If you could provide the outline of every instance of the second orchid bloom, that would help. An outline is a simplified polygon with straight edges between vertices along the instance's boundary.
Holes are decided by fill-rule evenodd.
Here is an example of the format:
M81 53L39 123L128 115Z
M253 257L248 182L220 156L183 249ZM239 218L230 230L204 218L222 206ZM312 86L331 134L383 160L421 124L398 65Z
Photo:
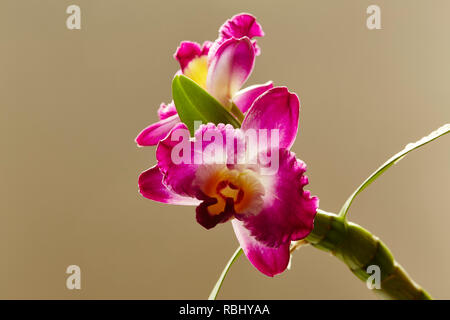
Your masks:
M256 55L261 51L253 38L263 36L264 32L254 17L248 14L239 14L225 22L219 31L219 37L215 42L205 41L202 45L189 41L183 41L173 55L180 65L180 69L176 74L184 74L215 97L225 108L230 109L233 103L244 113L248 110L255 99L274 85L270 82L260 85L256 85L240 90L253 70ZM158 113L160 120L144 129L135 140L139 146L151 146L155 145L168 134L171 129L180 121L173 101L168 104L161 104Z

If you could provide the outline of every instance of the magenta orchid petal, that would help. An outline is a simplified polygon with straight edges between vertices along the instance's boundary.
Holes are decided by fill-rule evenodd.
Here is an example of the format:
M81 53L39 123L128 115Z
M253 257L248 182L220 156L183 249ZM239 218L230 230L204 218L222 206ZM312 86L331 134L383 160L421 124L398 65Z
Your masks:
M251 42L248 36L240 39L231 38L223 42L211 58L209 62L209 66L206 84L207 91L225 106L229 106L233 96L243 85L249 76L253 68L255 57L255 53Z
M161 103L161 104L158 110L158 115L161 121L162 120L163 120L172 116L178 113L177 112L175 105L173 101L172 100L169 104Z
M253 215L249 215L242 219L246 228L250 230L252 235L259 241L270 247L275 247L305 238L313 230L313 223L318 207L318 198L311 196L309 191L303 190L303 187L308 184L308 179L304 174L306 170L306 164L295 157L295 154L286 149L271 150L271 152L279 152L278 163L278 169L275 175L267 175L264 185L266 189L263 206L259 212Z
M264 36L264 32L261 26L253 15L245 13L241 13L234 16L228 20L220 27L219 32L220 36L226 39L234 37L235 38L248 37L251 39L254 37L260 37Z
M269 130L274 129L278 130L279 136L279 147L289 149L293 144L297 134L299 118L299 111L300 103L298 97L295 93L290 93L286 87L275 87L267 91L256 99L246 115L242 124L243 131L250 129L265 129Z
M256 98L257 98L268 90L273 88L272 80L264 84L250 86L244 89L239 91L234 95L233 100L235 104L243 113L247 112L252 105Z
M234 218L232 221L233 228L242 249L249 260L259 271L268 276L273 277L273 276L283 272L288 266L290 258L289 243L284 244L276 248L267 246L256 240L244 226L242 222Z
M140 146L152 146L157 145L159 141L165 138L173 127L181 121L177 113L171 116L157 122L151 125L146 128L138 135L136 139L136 143Z
M202 46L195 42L187 41L183 41L177 49L173 57L179 62L182 72L186 68L191 61L196 58L201 56L208 55L209 50L212 44L213 43L209 41L205 41Z
M194 198L188 197L184 197L177 194L168 189L162 182L163 176L158 167L155 166L141 173L138 183L140 193L145 197L152 200L164 203L179 205L197 205L201 202Z
M213 43L212 41L204 41L202 45L202 49L201 56L208 56L210 48L212 47Z
M194 164L193 155L184 155L188 158L183 158L183 152L183 151L176 152L175 148L183 143L183 141L189 145L191 144L189 131L187 127L184 123L179 123L175 125L167 136L159 142L156 151L156 156L159 167L164 176L163 182L179 195L186 196L195 197L196 193L195 190L191 190L192 182L195 177L196 170L198 165ZM181 157L178 161L174 161L175 156Z
M261 25L257 22L255 17L249 14L243 13L234 16L228 20L220 27L219 32L219 37L214 44L214 50L223 42L227 39L234 38L238 38L247 37L251 39L255 37L260 37L264 36L264 32L262 29ZM260 47L256 44L256 40L251 40L255 51L255 55L260 55Z

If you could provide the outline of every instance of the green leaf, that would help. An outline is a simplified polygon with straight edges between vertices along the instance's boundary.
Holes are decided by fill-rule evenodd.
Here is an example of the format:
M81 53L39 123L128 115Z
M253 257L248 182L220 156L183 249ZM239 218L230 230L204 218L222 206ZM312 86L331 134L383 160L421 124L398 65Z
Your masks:
M435 131L416 142L408 144L403 150L393 156L366 179L355 191L347 200L344 204L342 208L338 215L345 218L351 204L356 196L374 181L382 174L393 165L400 161L402 159L410 152L440 137L450 132L450 124L446 124Z
M208 300L215 300L220 290L224 280L227 274L229 269L231 266L235 261L242 253L243 252L241 248L239 246L233 255L228 262L218 280L216 284L210 294L208 298Z
M240 127L239 121L229 112L213 97L195 82L183 75L178 75L174 77L172 84L172 92L175 105L178 113L182 122L185 123L190 131L191 135L193 135L195 130L194 125L194 121L199 121L203 124L210 122L217 124L221 123L230 124L236 128Z

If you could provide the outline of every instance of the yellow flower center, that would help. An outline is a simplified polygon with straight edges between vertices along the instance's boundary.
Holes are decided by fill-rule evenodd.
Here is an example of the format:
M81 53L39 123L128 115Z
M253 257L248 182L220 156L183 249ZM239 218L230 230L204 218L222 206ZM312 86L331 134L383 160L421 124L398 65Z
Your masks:
M210 171L207 177L204 178L201 187L202 191L208 196L217 200L215 204L209 206L207 210L210 215L217 215L224 211L225 209L227 199L232 199L233 201L235 212L239 214L252 213L256 213L257 209L262 202L262 197L264 194L264 188L258 180L254 172L248 169L241 171L235 170L237 169L229 170L226 166L218 170Z
M189 77L190 79L194 81L203 88L206 89L206 82L208 70L207 56L203 56L195 58L191 61L189 63L183 72L185 76Z

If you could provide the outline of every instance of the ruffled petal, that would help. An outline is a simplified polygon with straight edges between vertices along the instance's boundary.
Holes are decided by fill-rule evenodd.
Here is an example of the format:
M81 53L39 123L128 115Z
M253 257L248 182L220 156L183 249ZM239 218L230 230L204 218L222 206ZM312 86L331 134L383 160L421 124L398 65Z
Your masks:
M176 124L180 123L180 120L178 114L176 114L169 117L159 121L149 126L142 131L137 137L135 141L140 146L153 146L157 144L161 140L165 138L170 131Z
M181 195L186 196L195 197L196 195L191 189L192 182L195 177L196 170L198 165L194 164L193 157L192 143L190 140L190 134L187 126L183 123L177 123L165 138L159 142L156 151L156 156L159 167L164 176L163 182L175 192Z
M179 62L182 72L194 58L203 56L207 56L210 48L213 43L209 41L205 41L202 46L195 42L187 41L183 41L177 49L173 57Z
M256 98L257 98L262 94L273 87L272 80L264 84L250 86L236 93L233 98L233 101L240 110L244 113L251 107Z
M220 27L219 32L219 36L217 40L212 44L210 51L210 57L214 54L222 43L231 38L237 38L248 37L251 41L256 55L260 55L260 49L255 40L252 39L255 37L261 37L265 35L260 24L257 22L255 17L249 14L243 13L234 16L228 20Z
M317 210L319 201L317 197L311 197L310 192L302 189L308 183L308 179L304 174L306 170L306 164L295 157L295 154L286 149L279 149L278 168L275 174L265 176L263 184L266 189L266 193L263 199L263 206L261 210L253 215L248 215L242 219L246 228L250 230L252 235L259 241L270 247L277 247L281 245L290 243L291 241L303 239L312 231L314 218ZM272 149L272 153L277 151Z
M277 274L282 273L288 266L290 258L289 243L284 244L276 248L267 246L255 239L239 220L233 219L232 224L236 235L242 249L249 260L259 271L268 276L272 277Z
M172 116L178 113L177 112L175 105L173 101L172 100L169 104L161 103L161 104L158 110L158 115L161 121L162 120L163 120Z
M261 95L254 101L253 105L246 115L241 128L245 131L252 128L256 130L265 129L269 130L274 129L278 130L279 136L279 148L290 148L294 142L297 134L299 118L299 111L300 103L298 97L295 93L290 93L286 87L276 87L267 91Z
M166 187L162 182L163 176L158 167L156 165L140 174L138 183L140 193L145 197L152 200L164 203L179 205L197 205L201 202L195 198L185 197L181 196L173 192Z
M249 76L253 68L255 57L255 53L253 49L251 41L247 36L241 39L231 38L222 43L209 61L209 66L206 85L207 91L226 107L230 106L231 100L234 95L243 85Z
M220 27L219 31L219 35L225 39L228 39L233 37L238 38L244 37L248 37L251 39L254 37L260 37L264 36L264 32L262 29L261 25L257 22L255 17L250 14L245 13L241 13L234 16L228 20Z

